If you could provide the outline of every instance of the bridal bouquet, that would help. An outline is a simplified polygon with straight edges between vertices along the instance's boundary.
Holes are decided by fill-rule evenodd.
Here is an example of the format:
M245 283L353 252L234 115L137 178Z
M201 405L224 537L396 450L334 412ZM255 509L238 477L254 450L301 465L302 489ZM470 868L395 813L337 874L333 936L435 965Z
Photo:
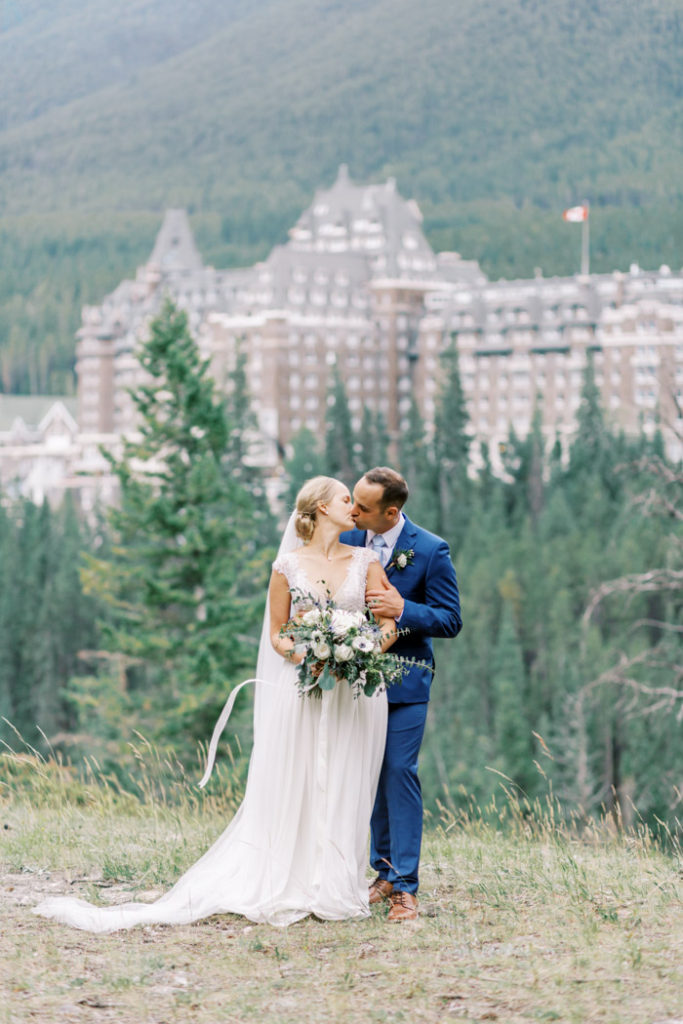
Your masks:
M281 631L294 641L296 652L304 655L303 661L297 666L297 685L301 693L321 697L324 690L332 690L338 681L345 680L351 687L355 696L370 696L393 684L400 682L405 668L405 661L397 656L381 652L382 632L369 609L354 612L340 608L331 600L323 601L304 594L308 610L285 625Z

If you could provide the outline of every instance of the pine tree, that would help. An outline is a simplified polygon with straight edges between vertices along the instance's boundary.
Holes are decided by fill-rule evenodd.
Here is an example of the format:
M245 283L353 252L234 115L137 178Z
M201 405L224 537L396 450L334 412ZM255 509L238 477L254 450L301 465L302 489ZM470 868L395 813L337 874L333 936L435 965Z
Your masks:
M362 471L356 450L357 442L343 381L338 368L334 367L332 385L329 398L325 450L325 461L327 474L338 478L351 488Z
M10 611L13 601L15 580L12 571L12 552L14 548L14 528L9 516L0 503L0 565L2 569L3 585L0 589L0 737L6 729L2 720L14 721L14 713L12 687L12 652Z
M450 541L454 554L459 552L467 526L471 491L471 486L468 474L470 439L468 432L469 421L460 377L456 344L454 340L442 355L443 376L435 417L434 452L439 484L438 496L439 520L437 532Z
M612 501L618 497L619 483L613 471L615 464L622 460L616 454L616 440L606 426L601 403L601 395L596 382L592 355L589 355L584 374L581 400L577 415L577 431L569 452L569 463L566 476L575 509L580 510L588 491L604 492Z
M359 471L368 470L376 466L386 465L388 458L389 439L385 421L381 411L374 412L366 405L364 409L357 447L358 449L357 464Z
M306 480L318 475L325 475L327 470L324 457L320 450L319 442L313 433L304 426L291 440L291 453L285 462L285 468L288 479L286 493L287 508L293 508L298 491Z
M115 539L110 559L91 559L84 577L89 589L109 605L114 614L103 630L109 649L128 658L128 684L138 690L151 718L149 727L166 733L187 728L188 717L205 727L229 681L253 665L255 647L247 638L255 632L267 576L267 564L253 496L239 478L245 451L234 433L240 425L228 417L225 406L189 332L185 315L168 303L153 324L139 358L149 378L132 396L139 416L139 437L124 440L122 455L107 456L120 483L121 505L110 513ZM155 722L156 707L163 708L163 720Z
M409 423L407 430L401 432L399 439L399 462L401 471L407 482L410 490L409 516L423 527L436 532L440 528L439 513L439 473L435 464L433 448L426 436L424 421L413 395L408 417Z
M525 712L525 675L521 646L516 631L510 600L504 600L501 620L492 660L494 708L493 724L498 762L504 766L502 770L526 791L531 780L531 761L530 728Z

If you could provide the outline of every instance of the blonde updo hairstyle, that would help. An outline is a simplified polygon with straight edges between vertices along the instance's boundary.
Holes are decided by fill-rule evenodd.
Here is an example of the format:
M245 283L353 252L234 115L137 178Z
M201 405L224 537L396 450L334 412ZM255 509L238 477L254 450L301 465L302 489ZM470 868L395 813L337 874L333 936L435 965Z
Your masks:
M341 483L337 479L325 476L316 476L305 483L297 494L295 509L295 530L298 537L306 543L310 540L314 532L319 512L319 505L331 500Z

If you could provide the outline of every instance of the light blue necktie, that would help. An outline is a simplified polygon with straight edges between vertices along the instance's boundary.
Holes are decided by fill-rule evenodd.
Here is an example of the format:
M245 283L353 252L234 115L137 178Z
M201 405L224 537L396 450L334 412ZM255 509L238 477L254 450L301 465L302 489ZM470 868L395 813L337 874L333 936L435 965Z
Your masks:
M371 539L370 546L375 550L379 557L382 567L385 567L388 553L388 547L385 542L384 537L380 534L375 534L375 536Z

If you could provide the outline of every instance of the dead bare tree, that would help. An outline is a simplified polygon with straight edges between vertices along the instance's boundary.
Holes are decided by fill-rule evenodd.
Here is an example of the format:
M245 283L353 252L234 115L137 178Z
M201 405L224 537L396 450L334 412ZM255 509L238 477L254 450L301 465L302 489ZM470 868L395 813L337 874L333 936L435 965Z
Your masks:
M635 473L640 486L630 499L631 508L643 517L658 517L672 526L667 538L665 565L603 581L590 592L581 620L580 661L585 666L588 661L589 634L603 604L621 600L627 609L641 595L662 595L668 614L664 617L640 616L627 623L621 636L616 638L617 653L614 662L585 683L568 700L568 719L571 724L575 782L582 802L604 801L612 813L617 826L629 817L623 802L621 768L623 745L620 733L631 718L673 714L678 724L683 721L683 658L678 637L682 634L681 611L683 604L683 537L678 525L683 519L683 473L654 454L627 465L618 467L622 472ZM608 686L614 694L614 702L604 720L603 772L592 772L588 735L588 712ZM644 629L660 632L660 639L636 651L637 634ZM596 775L603 777L596 786Z

